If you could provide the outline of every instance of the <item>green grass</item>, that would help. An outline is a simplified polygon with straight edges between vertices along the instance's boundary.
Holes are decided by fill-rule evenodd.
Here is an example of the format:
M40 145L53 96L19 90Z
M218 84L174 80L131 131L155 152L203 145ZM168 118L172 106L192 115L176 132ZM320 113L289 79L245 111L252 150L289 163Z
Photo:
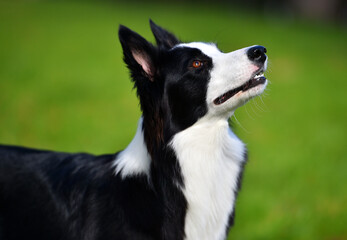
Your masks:
M249 240L253 239L338 240L347 239L347 190L346 186L347 166L347 116L346 83L347 50L346 45L347 31L333 26L282 19L274 16L262 17L255 13L242 12L232 8L190 5L184 8L178 5L166 6L140 3L124 4L105 2L11 1L0 3L0 142L25 146L74 152L86 151L98 154L116 151L125 147L133 136L140 113L135 93L122 60L120 45L117 38L118 24L123 23L153 41L148 24L148 17L171 30L184 40L198 40L218 42L219 47L226 52L250 45L259 44L266 46L270 60L267 76L271 83L262 98L255 99L236 112L235 131L248 145L250 158L244 177L243 188L238 199L236 211L236 224L230 233L230 239Z

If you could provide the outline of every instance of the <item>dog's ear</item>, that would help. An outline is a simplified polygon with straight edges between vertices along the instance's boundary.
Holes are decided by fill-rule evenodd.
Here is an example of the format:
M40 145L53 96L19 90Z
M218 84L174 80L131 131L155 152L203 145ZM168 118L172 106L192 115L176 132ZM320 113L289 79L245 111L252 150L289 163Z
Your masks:
M118 35L119 33L119 37L123 50L124 60L130 70L134 79L139 73L151 81L153 81L156 73L156 65L155 65L157 53L157 48L147 41L142 37L128 28L120 24Z
M180 43L180 42L173 34L162 28L157 25L150 19L150 26L153 34L159 47L163 47L167 49L170 49L176 45Z

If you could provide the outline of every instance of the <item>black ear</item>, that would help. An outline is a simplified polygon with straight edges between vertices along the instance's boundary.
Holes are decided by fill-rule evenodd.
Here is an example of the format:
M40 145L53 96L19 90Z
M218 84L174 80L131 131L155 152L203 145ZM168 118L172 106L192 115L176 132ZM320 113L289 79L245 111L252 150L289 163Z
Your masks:
M170 49L176 45L180 43L180 42L173 34L162 28L157 25L150 19L150 26L157 43L157 44L159 47L163 47L167 49Z
M123 50L124 60L130 70L132 74L133 78L140 73L151 81L154 81L156 70L156 65L155 65L157 53L157 49L150 43L138 34L134 32L128 28L120 24L118 35L119 33L119 37Z

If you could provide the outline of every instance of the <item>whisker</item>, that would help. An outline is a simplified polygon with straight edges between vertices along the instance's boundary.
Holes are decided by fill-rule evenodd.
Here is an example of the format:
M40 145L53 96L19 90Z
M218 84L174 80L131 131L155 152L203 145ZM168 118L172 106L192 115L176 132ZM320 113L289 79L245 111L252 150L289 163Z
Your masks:
M248 105L245 105L244 108L247 114L250 119L255 120L250 114L248 111Z
M243 126L238 120L235 113L234 113L232 117L234 117L234 118L236 122L241 128L242 129L248 134L252 133L249 131L244 127Z

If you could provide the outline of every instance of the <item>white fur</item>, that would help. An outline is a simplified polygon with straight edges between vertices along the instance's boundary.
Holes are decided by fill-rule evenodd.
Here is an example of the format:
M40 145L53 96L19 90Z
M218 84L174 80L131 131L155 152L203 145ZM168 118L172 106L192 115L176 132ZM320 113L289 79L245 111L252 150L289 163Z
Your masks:
M230 53L221 53L214 44L210 44L194 42L195 43L181 44L175 47L190 47L197 48L212 58L213 66L211 73L211 77L208 87L206 100L208 108L207 114L192 126L176 134L170 143L176 154L181 168L184 181L184 188L182 189L188 203L188 207L185 219L185 228L186 240L223 240L226 236L226 228L229 222L229 218L234 208L238 179L243 164L246 147L234 134L229 128L227 120L232 114L236 108L242 105L249 99L261 93L266 88L266 83L253 88L245 92L241 91L221 105L216 105L212 102L222 94L232 89L239 87L249 80L254 72L260 69L249 60L246 53L248 48L241 49ZM120 153L115 161L116 173L124 177L145 173L149 177L150 159L144 140L142 130L142 119L140 119L135 137L126 149Z
M253 46L241 49L228 53L223 53L213 44L198 42L193 42L191 43L178 44L176 47L185 47L198 48L206 55L212 58L213 67L210 73L211 77L209 82L206 102L209 108L210 114L217 115L221 117L230 117L238 106L239 107L245 103L251 98L260 94L265 90L267 83L254 87L245 92L241 91L221 105L215 105L213 102L215 99L228 91L239 87L248 81L252 77L253 73L260 68L247 58L247 50ZM267 59L264 65L264 70L266 70L267 64Z
M208 108L208 113L191 127L175 135L171 143L181 167L185 185L183 191L188 203L188 208L185 223L186 240L220 240L225 239L227 225L235 203L235 192L237 188L237 181L244 160L245 150L244 144L233 134L228 125L227 119L232 115L236 108L240 106L253 97L260 94L265 88L267 83L252 88L244 92L240 91L221 105L215 105L214 100L221 95L246 83L259 68L248 59L247 53L248 47L229 53L223 53L213 44L194 42L186 44L181 44L175 47L190 47L200 49L203 53L212 58L213 67L210 73L211 77L208 86L206 101Z
M244 160L245 146L230 130L226 119L217 119L206 116L191 127L175 135L171 144L177 156L182 172L185 186L183 191L188 203L188 208L185 220L185 226L186 240L220 240L225 239L226 229L230 215L233 209L235 200L235 192L237 188L237 178L241 169L241 165Z
M214 43L196 42L193 42L189 43L184 43L176 45L173 49L177 48L182 47L196 48L201 50L202 52L208 56L213 57L211 56L216 56L221 54L220 50L218 49Z
M135 136L131 142L126 149L119 153L117 157L114 162L114 165L116 174L121 174L122 179L128 176L138 175L141 174L146 174L149 178L150 165L151 159L150 161L150 156L147 150L146 144L145 144L143 135L142 126L143 119L141 117L138 123L137 130Z

